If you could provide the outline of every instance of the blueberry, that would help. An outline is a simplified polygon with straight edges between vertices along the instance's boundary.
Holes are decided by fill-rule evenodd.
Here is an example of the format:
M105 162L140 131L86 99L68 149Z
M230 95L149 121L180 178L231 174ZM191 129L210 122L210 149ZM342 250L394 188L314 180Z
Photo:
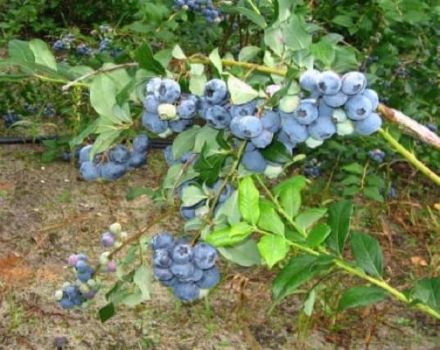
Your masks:
M220 280L220 274L217 267L213 266L215 267L209 268L211 269L204 270L202 279L198 281L197 280L196 284L199 288L204 289L208 289L212 288L218 284Z
M300 124L307 125L311 124L312 122L318 118L318 109L316 103L316 101L312 99L306 99L301 101L298 107L294 112L294 117Z
M245 137L241 132L239 124L242 117L233 117L229 125L230 130L233 135L241 139L244 139Z
M157 234L152 238L151 245L153 250L162 249L171 249L174 245L174 238L170 233L166 232L162 232L158 234Z
M173 279L174 276L170 269L157 267L154 267L154 274L157 279L161 281L165 281Z
M83 260L79 260L75 265L76 270L80 273L88 272L89 266L87 262Z
M113 234L109 232L105 232L101 237L101 244L105 247L111 247L113 246L115 242L115 238Z
M102 164L101 167L101 177L106 180L113 181L118 179L124 175L127 171L127 167L125 165L119 164L112 162L107 162L109 163Z
M383 162L385 159L385 152L379 149L376 149L369 151L368 154L371 159L378 163L383 163Z
M363 93L361 94L365 97L371 102L373 112L375 110L376 110L379 105L379 99L378 95L375 90L369 89L365 89Z
M117 270L117 266L115 262L113 261L109 261L107 264L106 268L106 272L107 272L111 273L116 271Z
M315 166L306 166L304 169L304 175L309 178L316 178L320 176L321 174L321 170L319 166L313 165Z
M86 181L93 181L97 180L100 176L100 170L98 166L97 166L93 163L89 161L86 161L81 164L79 172L80 172L80 176Z
M283 118L282 121L282 129L289 139L289 141L295 144L305 142L305 141L309 136L306 126L301 124L296 121L298 120L291 118Z
M253 115L256 113L256 107L257 101L255 100L247 103L236 105L232 105L229 107L229 111L231 115L233 118L238 117L242 117L246 116Z
M219 79L212 79L206 83L204 91L204 96L207 102L211 103L212 104L220 104L224 102L227 98L228 96L228 92L227 87L225 82Z
M87 44L83 43L80 43L76 48L76 53L79 55L84 56L88 56L92 55L93 51Z
M90 161L90 153L93 146L91 145L86 145L81 148L79 152L79 162L81 163L85 162Z
M79 260L79 256L76 254L71 254L68 259L68 265L71 266L75 266L76 264Z
M358 121L355 122L355 130L357 133L361 135L366 136L370 135L379 130L382 125L382 120L380 116L376 113L371 113L367 118L362 120Z
M217 129L224 129L228 127L231 121L231 116L227 110L223 107L218 105L214 105L206 109L204 116L211 126Z
M256 137L262 133L263 129L263 125L259 117L253 116L245 116L240 119L238 125L241 134L245 136L247 138L252 138Z
M170 271L172 278L166 280L160 279L158 278L161 276L157 275L156 274L157 279L159 279L161 284L166 287L172 287L178 282L177 278L174 277ZM166 272L165 271L163 276L165 277L169 275L165 275Z
M46 117L50 118L55 116L56 114L56 109L52 106L54 105L49 104L45 106L42 112L43 116Z
M345 106L346 111L349 118L356 121L362 120L367 118L371 113L373 109L372 104L368 98L362 95L356 95L348 100Z
M331 118L324 117L320 117L311 124L308 127L308 131L311 137L312 136L314 139L319 140L324 140L328 139L336 133L336 127L334 123L332 122Z
M274 134L272 132L265 130L263 130L257 137L251 138L251 141L254 146L261 149L268 147L272 142Z
M77 276L77 277L81 282L86 283L90 278L91 280L92 274L90 271L85 271L87 272L78 273Z
M222 203L226 201L230 196L234 190L234 188L231 184L227 183L219 197L219 203ZM214 184L213 189L216 192L218 192L223 181L221 180L219 180Z
M299 81L301 88L309 92L316 92L318 89L318 84L320 77L320 72L316 70L312 69L306 71L300 76Z
M65 50L67 47L64 41L59 39L60 40L56 40L52 46L52 48L56 51L58 51Z
M132 168L138 168L147 163L147 158L145 153L132 153L128 162L128 166Z
M278 132L281 127L281 118L279 113L275 111L269 110L265 110L261 118L261 121L264 129L274 133Z
M198 100L196 96L192 95L187 95L189 96L186 96L182 99L177 107L177 113L180 119L191 119L195 117L198 111Z
M276 136L277 141L282 143L286 149L291 155L293 151L293 148L295 148L297 143L292 141L289 135L284 131L280 131Z
M181 264L186 263L190 261L192 257L192 247L188 244L184 243L180 243L182 244L177 244L174 248L172 252L172 259L177 263Z
M262 155L259 151L255 150L250 152L245 152L242 158L242 163L245 168L250 171L254 172L261 173L265 170L267 165L266 161Z
M203 269L209 269L215 265L216 260L218 256L217 250L209 244L205 243L198 243L193 249L193 257L194 263L198 268Z
M180 209L180 213L183 219L188 220L190 220L196 217L196 209L192 207L187 207L181 206Z
M98 50L101 52L105 51L109 49L112 41L108 38L104 38L99 42L99 46Z
M117 145L111 149L109 153L109 159L114 162L120 164L122 164L127 163L130 157L130 152L127 147L126 147L122 145Z
M172 289L175 296L179 299L186 302L191 302L197 300L200 296L200 291L198 287L193 283L189 282L178 282L173 285Z
M344 94L349 95L355 95L361 92L366 87L367 83L367 81L365 75L359 72L350 72L345 74L342 78L342 82L341 89Z
M73 302L70 300L66 298L59 301L60 306L64 309L71 309L75 306Z
M158 249L154 250L153 258L153 262L156 267L167 268L171 266L172 262L171 256L169 251L166 249L161 248L163 249Z
M142 117L142 125L148 130L156 134L158 134L162 133L166 131L168 127L168 122L164 120L161 120L158 114L154 113L144 112L143 116Z
M182 132L183 131L188 127L192 125L192 120L182 119L180 120L174 120L169 122L169 126L172 131L178 133Z
M339 92L333 95L324 95L323 97L323 101L329 106L334 108L342 106L347 102L348 98L348 96L344 93L340 91Z
M153 95L154 94L150 94L146 96L143 102L143 105L146 112L152 113L156 114L158 111L159 102L158 98Z
M425 125L431 132L436 133L437 133L438 129L437 125L433 123L428 123Z
M176 102L179 98L181 93L181 90L179 84L175 81L171 79L166 78L162 80L158 90L156 91L156 95L161 103L165 103L172 104Z
M134 152L139 153L146 152L148 148L149 143L149 139L147 135L141 134L134 138L132 147Z
M146 94L148 95L150 94L156 96L159 94L159 90L162 82L161 78L155 77L151 79L150 79L146 85Z
M6 129L7 128L11 127L11 126L20 120L20 118L16 113L12 111L8 111L7 113L2 116Z
M318 83L318 88L321 93L325 95L333 95L337 93L341 88L342 83L340 78L339 75L334 72L330 71L324 71L326 72L322 72L319 76Z
M186 279L190 277L194 272L194 266L192 263L188 262L186 263L174 263L171 267L171 271L177 279L181 280L182 279Z
M178 281L180 282L196 282L200 280L203 276L203 270L196 267L195 266L193 274L186 278L183 278Z

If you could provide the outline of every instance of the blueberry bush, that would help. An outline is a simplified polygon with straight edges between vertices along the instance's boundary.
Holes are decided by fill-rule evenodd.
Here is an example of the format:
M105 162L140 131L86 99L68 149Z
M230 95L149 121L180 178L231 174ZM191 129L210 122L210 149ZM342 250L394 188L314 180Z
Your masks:
M146 1L116 29L106 24L95 26L91 39L65 30L51 41L10 39L6 56L0 60L0 82L31 81L64 93L71 104L63 109L71 131L62 141L46 142L52 158L61 157L74 163L82 180L106 183L147 164L147 153L152 144L161 145L168 170L157 188L132 188L131 197L148 194L159 207L171 208L164 214L150 213L145 228L128 235L116 222L102 234L101 242L106 251L96 259L74 251L67 261L75 277L54 294L63 309L83 307L105 286L104 279L108 273L116 273L117 281L105 295L108 303L98 311L103 322L112 317L118 305L135 306L151 298L151 279L156 279L183 303L194 303L208 295L222 279L218 262L225 260L246 267L261 265L277 272L271 287L275 304L310 285L307 307L311 314L318 285L337 271L353 276L355 283L338 297L337 312L393 299L440 320L440 278L428 275L402 290L389 280L380 243L372 234L352 228L353 197L358 194L380 202L398 195L393 183L381 177L381 166L392 157L401 157L429 181L431 186L440 186L438 149L440 144L432 121L439 108L432 101L439 89L430 74L438 68L438 47L433 47L428 37L439 17L438 8L430 17L428 5L405 0L401 8L387 0L364 6L341 0L336 7L330 2L276 1L214 1L178 0L166 2ZM304 195L326 171L325 163L338 163L333 176L336 180L330 200L315 206ZM152 227L174 215L185 221L180 232L152 232ZM387 104L417 116L410 129L413 138L406 136L400 121L407 117ZM23 118L10 109L2 116L6 128L23 125ZM58 107L46 103L39 112L49 119L58 113ZM399 59L391 54L413 48L415 57ZM405 40L394 30L403 23L409 39ZM354 162L341 164L334 155L343 153ZM428 82L433 89L419 88ZM384 29L373 36L373 28ZM157 35L151 28L157 24Z

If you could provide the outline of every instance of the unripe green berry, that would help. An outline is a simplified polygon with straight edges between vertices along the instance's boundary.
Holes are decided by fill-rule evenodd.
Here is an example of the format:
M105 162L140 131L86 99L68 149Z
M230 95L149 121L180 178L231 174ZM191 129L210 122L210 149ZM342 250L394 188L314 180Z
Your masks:
M62 300L63 296L63 291L61 290L57 290L55 293L55 300L59 301Z
M114 223L109 226L109 231L115 234L117 234L121 233L122 229L121 224L117 222Z
M283 112L287 113L291 113L296 110L300 102L300 98L298 96L294 95L295 96L284 96L279 102L279 109Z
M347 120L341 123L338 123L336 124L337 134L341 136L347 136L353 134L354 130L354 126L353 122L349 119L347 119Z
M305 142L306 146L313 149L314 148L316 148L322 145L324 142L323 140L319 140L312 138L314 137L309 137Z
M336 123L342 123L346 121L347 120L347 116L345 111L342 109L339 108L334 110L332 116L332 120Z
M158 107L158 111L160 119L165 120L172 120L176 119L177 115L176 107L174 105L170 104L160 104Z
M102 265L106 265L108 263L109 259L110 252L106 251L108 252L103 252L100 257L99 260L100 264Z

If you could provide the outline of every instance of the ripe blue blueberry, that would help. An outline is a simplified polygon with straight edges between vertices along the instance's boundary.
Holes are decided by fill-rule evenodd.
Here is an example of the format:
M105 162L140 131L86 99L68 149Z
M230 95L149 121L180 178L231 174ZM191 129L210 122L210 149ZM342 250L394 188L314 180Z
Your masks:
M184 243L180 243L175 246L172 252L172 258L176 263L181 264L189 262L191 260L193 252L192 251L192 247L188 244Z
M294 144L299 143L305 142L305 141L309 136L306 126L299 123L298 123L296 119L287 117L289 118L283 118L282 121L282 129L286 135L287 135L290 142Z
M256 113L256 108L257 102L258 101L254 100L243 104L235 105L230 105L229 107L229 111L231 115L233 118L238 117L242 117L246 116L253 115Z
M376 110L379 105L379 99L378 95L375 90L369 89L365 89L362 94L364 97L368 98L371 103L373 112L375 110Z
M147 160L146 153L132 153L128 162L128 166L131 168L138 168L147 163Z
M143 102L143 104L145 111L151 113L155 113L155 115L158 111L159 103L160 105L158 98L154 96L156 95L150 94L148 94L145 98Z
M177 113L180 119L191 119L195 117L198 111L198 102L199 104L197 97L193 95L187 95L182 99L177 107Z
M80 172L80 176L86 181L93 181L97 180L100 176L100 168L94 164L95 163L88 161L86 161L81 164L79 172Z
M376 149L369 151L368 154L371 159L378 163L383 163L384 159L385 161L385 156L386 156L385 152L380 149Z
M161 281L168 281L172 279L173 279L174 275L173 274L170 270L166 268L154 267L153 271L156 278Z
M231 121L231 116L227 110L223 107L218 105L214 105L206 109L205 112L204 116L207 121L208 121L210 125L217 129L224 129L228 127Z
M300 76L299 81L301 88L309 92L314 92L318 91L318 84L320 76L320 72L316 70L312 69L306 71Z
M115 236L110 232L105 232L101 237L101 244L105 247L111 247L114 245L115 241Z
M256 150L248 152L245 152L242 158L242 163L244 167L248 170L253 172L262 173L266 169L267 163L266 161L260 152Z
M341 89L344 94L349 95L355 95L362 92L365 88L367 84L367 81L365 75L359 72L353 71L355 72L350 72L345 74L342 78L342 84Z
M318 106L318 116L321 117L332 117L332 116L334 112L334 108L329 106L322 97L319 101ZM327 95L323 97L325 97L327 96L332 97L332 95Z
M177 120L169 121L169 125L170 129L174 132L179 133L183 131L188 127L192 125L192 121L187 119L179 119L181 120Z
M193 249L193 260L195 265L199 268L204 270L209 269L215 265L218 254L216 249L210 245L206 243L198 243Z
M158 249L154 250L153 258L153 262L156 267L166 268L170 267L173 262L169 251L168 249L165 249L161 248L163 249Z
M331 118L325 117L321 117L308 126L308 131L311 137L312 136L314 139L319 140L324 140L328 139L336 133L336 127Z
M212 79L206 83L204 91L204 96L207 102L211 104L221 104L227 99L228 95L228 90L226 84L223 80L217 79Z
M132 148L133 146L133 151L137 153L142 153L147 151L149 143L149 139L147 135L141 134L134 138Z
M156 134L158 134L162 133L166 131L168 127L168 122L161 119L160 118L158 114L154 113L144 112L143 116L142 117L142 125L148 130Z
M178 282L173 285L172 289L175 296L179 299L186 302L191 302L197 300L200 296L200 291L198 287L193 283L189 282Z
M182 282L196 282L203 278L203 270L200 269L196 267L195 266L193 274L187 278L183 278L178 281Z
M371 113L366 119L360 120L355 122L355 131L359 134L365 136L366 136L370 135L379 130L382 125L382 120L380 116L376 113Z
M251 138L251 141L254 146L261 149L268 147L272 142L274 134L272 132L265 130L263 130L257 137Z
M189 262L185 263L175 263L170 267L171 271L178 280L186 279L190 277L194 272L194 268L195 268L193 264Z
M174 245L174 238L170 233L166 232L162 232L157 234L152 238L151 245L153 250L162 249L171 249Z
M175 103L179 99L181 92L181 90L179 84L175 81L171 79L166 78L161 80L161 82L159 87L155 94L159 99L160 103L167 103L171 104Z
M76 270L80 273L83 273L88 271L89 270L89 266L87 262L83 260L79 260L75 265Z
M125 165L112 162L107 162L109 163L102 164L100 168L101 170L101 177L106 180L113 181L117 180L118 179L124 175L127 171L127 167Z
M277 111L267 110L265 110L260 120L261 120L264 129L273 133L274 133L278 132L281 127L281 119L280 115Z
M195 218L196 214L196 209L192 207L187 207L181 206L180 209L180 213L183 219L187 220L191 220L191 219Z
M347 102L348 98L348 96L344 93L341 91L339 91L339 92L333 95L324 95L323 97L323 101L329 106L335 108L342 106Z
M307 125L311 124L312 122L318 118L318 110L316 102L316 100L312 99L306 99L301 101L298 107L294 112L294 117L300 124Z
M322 72L319 76L318 83L318 88L320 92L321 93L325 95L333 95L337 93L338 93L341 88L342 83L340 78L339 75L334 72L330 71L324 71L326 72Z
M81 163L86 162L91 160L90 157L90 153L93 146L91 145L86 145L81 148L79 152L79 162Z
M230 130L233 135L241 139L243 139L246 137L241 133L239 125L240 119L243 117L233 117L229 125Z
M197 286L202 289L208 289L212 288L218 284L220 280L220 274L217 267L215 267L215 266L211 268L203 271L203 277L198 281L196 283Z
M296 147L297 143L292 141L288 134L286 132L282 130L276 135L276 139L277 141L282 143L288 152L291 154L293 153L293 149Z
M372 104L368 98L362 95L356 95L348 100L345 106L346 111L349 118L356 121L362 120L367 118L371 113L373 109Z
M120 164L122 164L127 163L130 157L130 152L128 148L122 145L117 145L111 149L109 153L109 159L114 162Z
M253 116L246 116L241 118L240 119L238 125L240 132L244 137L248 138L252 138L256 137L262 133L263 129L263 125L259 117Z
M68 310L66 309L71 309L75 306L73 302L69 299L65 298L61 300L60 299L59 303L62 308Z

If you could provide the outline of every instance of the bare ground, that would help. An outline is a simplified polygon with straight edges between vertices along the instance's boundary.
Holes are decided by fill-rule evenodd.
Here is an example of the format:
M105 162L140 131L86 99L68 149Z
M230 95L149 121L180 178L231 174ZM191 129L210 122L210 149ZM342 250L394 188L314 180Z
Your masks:
M80 250L95 258L100 254L99 238L103 230L114 220L121 222L126 230L133 233L145 225L148 214L155 209L146 195L130 202L124 197L131 186L156 186L165 168L158 154L152 154L149 167L132 172L119 181L111 184L86 183L78 180L76 168L66 162L43 165L38 161L38 146L3 146L0 152L0 350L39 349L55 349L54 339L59 336L67 337L64 349L176 349L180 350L201 349L412 349L440 350L440 324L425 316L390 302L340 315L329 314L324 307L319 306L316 316L307 318L299 312L304 295L292 296L268 314L271 303L269 288L274 273L262 269L244 269L222 262L223 283L211 295L207 304L202 302L192 306L180 305L162 288L155 283L152 301L132 309L120 308L116 316L103 325L99 320L95 311L105 303L102 293L87 310L64 311L53 301L53 291L72 276L64 266L67 255ZM405 285L404 278L438 272L439 252L438 226L425 228L419 221L417 206L403 211L404 202L389 204L388 211L381 211L381 224L377 231L385 243L388 271L399 285ZM338 277L327 283L331 290L343 290L346 281ZM181 223L178 218L159 227L178 231ZM427 261L429 266L413 260L414 256ZM435 216L428 220L438 220L438 214L430 213ZM434 233L436 238L427 240ZM334 295L327 296L331 302Z

